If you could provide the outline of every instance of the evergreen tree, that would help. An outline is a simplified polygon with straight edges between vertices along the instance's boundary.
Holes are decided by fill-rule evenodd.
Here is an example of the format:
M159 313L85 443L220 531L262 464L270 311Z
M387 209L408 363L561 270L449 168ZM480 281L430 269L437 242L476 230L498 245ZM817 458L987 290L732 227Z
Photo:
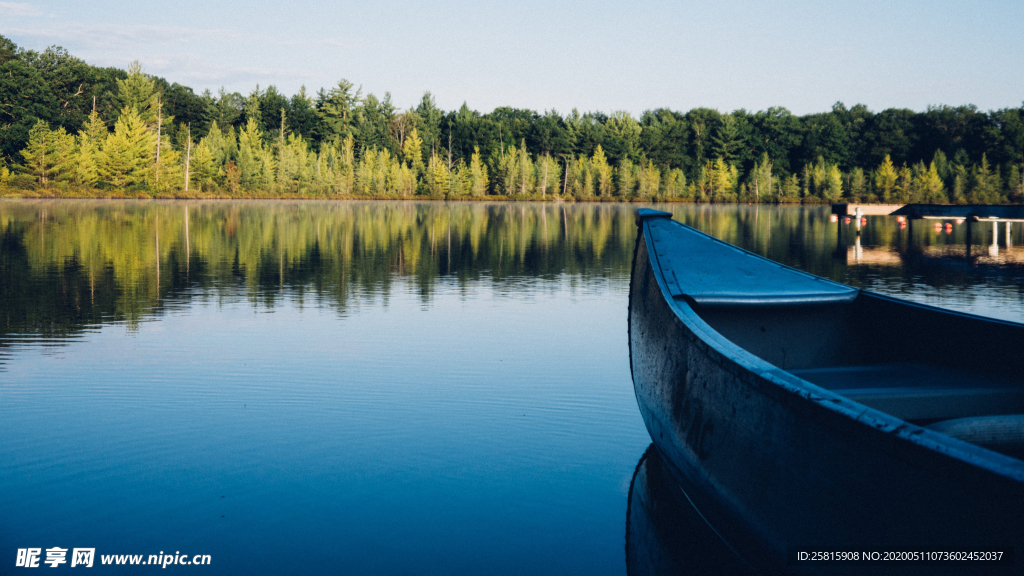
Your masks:
M336 86L326 93L321 92L316 107L316 113L320 120L323 132L322 138L327 140L332 139L343 140L349 136L356 137L354 112L357 106L361 101L361 89L353 92L354 84L345 79L341 79Z
M687 183L685 173L680 168L674 168L669 171L665 178L664 189L664 195L669 198L685 198L687 195Z
M721 121L717 127L711 140L713 144L712 151L720 158L728 162L733 161L737 156L742 145L742 140L736 119L731 115L722 115Z
M208 133L201 141L205 143L212 156L214 163L220 166L225 165L228 161L237 159L237 144L233 127L229 127L226 133L221 130L218 122L214 121L211 125Z
M45 121L39 120L29 132L28 145L20 153L24 160L23 171L33 177L39 186L47 186L58 171L58 159L56 155L54 135Z
M913 195L912 186L913 182L912 171L904 164L898 171L898 177L896 191L897 199L901 202L911 202L913 199Z
M250 117L246 123L245 130L239 131L237 165L240 172L241 184L248 186L259 185L260 181L264 179L264 168L262 164L264 159L263 137L255 119Z
M932 161L927 170L922 170L918 175L917 187L921 197L920 199L925 202L943 202L947 201L945 194L944 185L937 168L936 162Z
M127 78L117 80L118 94L118 99L121 109L131 108L137 111L144 122L148 125L155 120L155 105L159 96L156 90L154 79L142 72L141 66L138 61L133 61L129 67Z
M552 158L550 154L544 154L537 159L536 166L536 188L544 199L548 194L555 194L560 190L561 176L561 167L559 163Z
M591 165L596 181L596 190L598 196L611 196L613 192L613 168L609 165L601 145L597 145L591 159Z
M99 178L98 165L97 159L98 147L84 130L78 136L77 156L74 168L74 179L77 184L90 187L95 186Z
M755 163L749 175L748 182L748 188L753 191L755 199L770 198L771 194L773 179L773 164L769 157L767 152L764 152L760 161Z
M842 174L836 164L829 163L826 170L824 190L824 199L830 202L838 201L842 196Z
M894 167L888 154L886 154L880 166L876 169L874 181L876 191L880 194L882 202L890 202L892 198L892 194L895 188L899 175Z
M412 128L405 140L402 150L403 158L414 171L417 175L425 173L425 166L423 160L422 148L423 142L420 137L416 128Z
M868 183L862 168L854 168L850 174L849 185L850 190L849 190L851 199L855 201L863 201L868 193Z
M1011 164L1009 168L1007 181L1008 195L1009 202L1018 203L1024 202L1024 178L1022 178L1022 171L1024 171L1024 164L1020 165Z
M214 154L205 137L193 149L190 164L189 176L191 182L195 182L199 186L199 190L212 187L218 174L218 169Z
M619 163L616 171L617 179L617 196L624 198L631 198L636 190L638 177L636 167L630 159L626 158L622 158Z
M972 176L972 185L969 198L970 202L975 203L987 203L996 201L997 191L995 184L996 175L992 171L985 154L983 154L980 163L975 166Z
M641 166L638 172L638 180L637 193L640 198L650 199L658 196L661 186L661 170L648 159L646 166Z
M718 158L714 163L714 169L712 174L714 191L714 201L729 201L734 199L733 197L736 192L736 187L738 183L739 177L737 168L727 163L724 158Z
M787 178L783 180L782 187L781 201L786 202L793 202L798 200L800 196L800 180L798 175L794 173Z
M150 162L155 145L153 138L136 108L126 106L114 126L114 132L107 136L97 155L99 176L102 180L118 188L144 183L146 176L151 165Z
M469 167L469 178L470 176L469 188L470 194L475 197L480 197L486 195L488 184L487 167L482 163L479 150L479 147L474 147L474 152L471 157L471 161Z

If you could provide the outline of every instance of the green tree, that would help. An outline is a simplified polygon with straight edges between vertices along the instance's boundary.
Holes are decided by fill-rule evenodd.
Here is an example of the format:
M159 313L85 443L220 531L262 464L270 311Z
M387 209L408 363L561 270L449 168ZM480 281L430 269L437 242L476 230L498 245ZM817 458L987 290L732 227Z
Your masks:
M598 196L611 196L613 193L613 169L608 162L601 145L598 145L595 150L592 156L590 165L596 179L596 190Z
M824 195L825 200L832 202L838 201L842 196L842 175L837 165L830 162L827 167L825 176Z
M851 172L849 180L850 195L852 200L859 201L864 200L868 192L868 183L863 169L858 167L853 169Z
M685 174L682 169L674 168L669 171L665 178L664 189L665 196L672 198L683 198L687 197L687 183Z
M50 129L46 122L39 120L29 132L28 145L20 153L24 160L23 171L33 177L39 186L46 186L68 167L62 164L63 160L58 149L58 133Z
M155 147L153 136L146 128L145 124L137 109L126 106L115 124L114 132L108 135L97 155L99 175L101 179L115 187L125 187L143 183L151 165L150 161Z
M624 198L631 198L636 191L638 178L637 169L636 165L628 158L622 158L619 162L616 170L617 182L617 196Z
M549 194L555 194L560 190L561 176L561 165L549 154L544 154L537 158L536 167L536 189L541 193L542 199Z
M652 161L648 160L646 165L640 167L638 173L638 178L637 193L639 197L649 199L657 197L661 189L661 182L662 176L661 171Z
M772 193L773 181L773 164L766 151L764 152L760 161L755 163L748 176L748 186L753 192L756 199L769 199Z
M156 90L154 80L142 72L141 66L138 61L133 61L129 67L127 78L117 80L118 94L118 99L121 109L131 108L137 111L144 122L148 124L155 122L155 106L159 96Z
M717 156L727 162L732 162L738 155L743 142L739 129L738 123L732 115L722 115L720 124L716 127L712 140L713 145L712 150Z
M254 118L249 118L244 129L239 131L237 165L240 172L241 184L248 186L258 186L264 175L264 158L263 134Z
M480 197L486 195L488 184L488 180L487 167L482 163L479 148L475 146L469 166L469 193L475 197Z
M926 202L945 202L947 199L945 193L943 182L939 175L936 162L932 161L927 170L920 171L917 175L917 187L922 200Z
M331 90L325 93L321 92L316 107L316 112L322 126L322 138L327 140L334 139L343 140L350 136L357 137L355 126L354 110L361 101L361 89L353 91L354 83L342 78Z
M205 188L209 188L213 186L218 175L218 168L213 152L205 138L194 147L191 158L189 176L191 181L196 183L201 191Z
M886 154L882 162L876 170L874 179L875 189L881 195L880 199L884 202L889 202L892 198L892 194L895 188L899 176L888 154Z

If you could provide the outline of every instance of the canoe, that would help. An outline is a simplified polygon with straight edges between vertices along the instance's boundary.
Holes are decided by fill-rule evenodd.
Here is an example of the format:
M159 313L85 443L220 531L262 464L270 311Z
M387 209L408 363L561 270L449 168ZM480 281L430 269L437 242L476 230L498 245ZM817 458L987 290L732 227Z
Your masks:
M1024 548L1024 376L1024 325L912 303L843 285L778 264L674 221L668 213L644 209L637 211L638 232L631 274L628 323L631 372L639 408L654 444L682 490L705 519L746 562L764 572L841 572L844 567L788 563L793 549L840 547L967 549ZM864 566L846 566L850 573L863 574Z

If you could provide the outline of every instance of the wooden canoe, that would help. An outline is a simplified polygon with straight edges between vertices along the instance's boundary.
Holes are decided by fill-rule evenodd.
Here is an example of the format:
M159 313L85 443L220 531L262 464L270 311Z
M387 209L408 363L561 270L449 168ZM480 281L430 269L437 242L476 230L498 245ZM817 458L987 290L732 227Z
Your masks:
M1024 326L907 302L832 282L776 263L675 222L667 212L638 210L638 231L631 278L628 322L631 370L639 408L655 446L693 504L731 547L751 565L765 572L808 571L786 564L791 547L1015 547L1024 552L1024 375ZM863 573L863 566L849 566L850 573Z

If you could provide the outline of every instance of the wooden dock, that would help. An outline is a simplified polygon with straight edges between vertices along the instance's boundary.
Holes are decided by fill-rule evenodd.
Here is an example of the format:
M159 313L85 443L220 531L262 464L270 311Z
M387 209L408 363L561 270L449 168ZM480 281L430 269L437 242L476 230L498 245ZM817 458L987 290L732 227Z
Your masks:
M867 204L845 203L833 203L831 206L833 214L841 216L887 216L907 205L902 204Z
M831 207L832 214L842 216L903 216L909 219L930 219L982 221L1017 221L1024 222L1024 205L996 205L974 204L953 205L949 204L873 204L833 203Z
M926 204L908 204L891 214L895 216L905 216L912 219L963 219L971 221L1024 221L1024 205L993 205L971 204L960 205Z

